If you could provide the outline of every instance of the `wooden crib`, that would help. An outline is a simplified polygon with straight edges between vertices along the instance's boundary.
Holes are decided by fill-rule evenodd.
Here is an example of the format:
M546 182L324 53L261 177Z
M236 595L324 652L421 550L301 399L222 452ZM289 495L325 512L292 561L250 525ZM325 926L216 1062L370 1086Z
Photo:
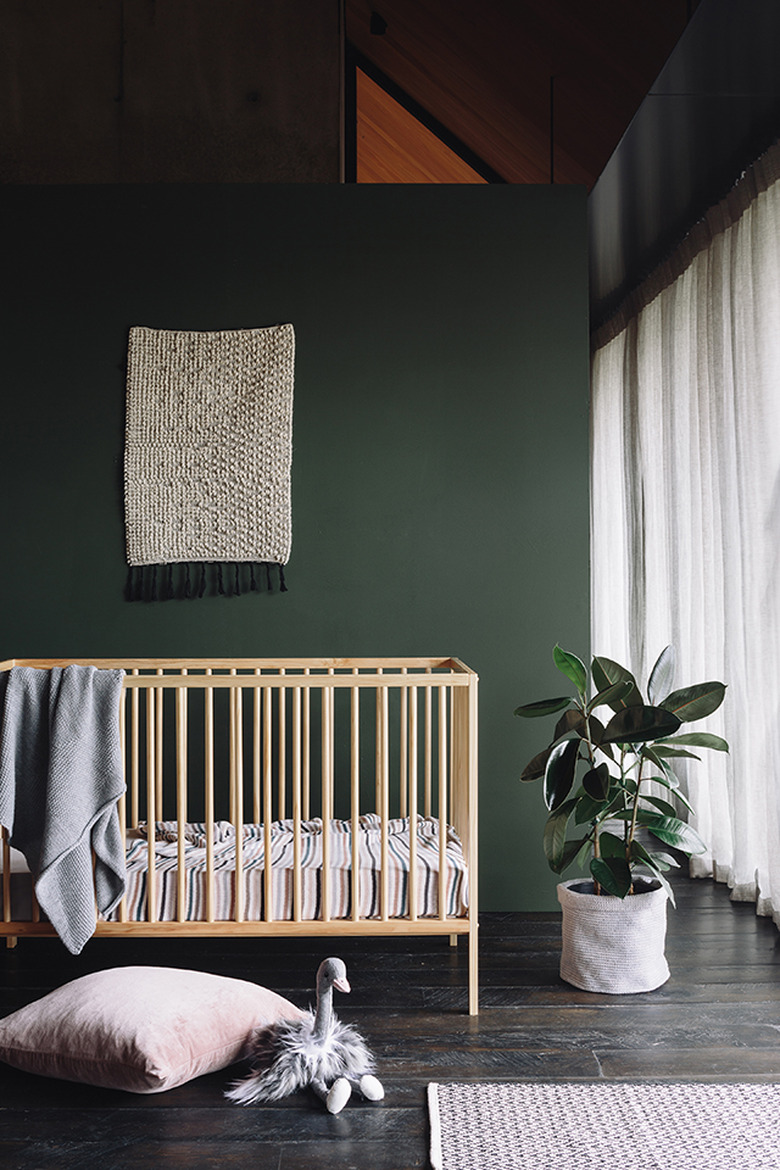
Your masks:
M400 658L396 659L132 659L10 660L0 667L89 665L125 671L119 723L128 789L118 808L126 845L128 891L115 912L97 923L96 935L278 936L415 935L469 936L469 1014L478 1011L477 938L477 675L455 658ZM2 832L2 935L13 946L19 937L53 934L36 903L29 872L17 873L5 828Z

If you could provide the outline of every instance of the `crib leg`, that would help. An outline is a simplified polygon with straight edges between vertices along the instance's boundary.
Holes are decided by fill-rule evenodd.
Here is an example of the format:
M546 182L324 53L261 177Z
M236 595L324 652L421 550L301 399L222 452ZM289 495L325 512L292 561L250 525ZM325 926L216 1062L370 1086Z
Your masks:
M468 942L469 952L469 986L468 991L469 1015L475 1016L479 1013L478 996L478 923L473 922L470 930Z
M455 933L449 935L449 943L450 947L458 947L458 935Z
M8 949L12 949L16 947L18 940L18 936L7 936L6 941L6 946Z

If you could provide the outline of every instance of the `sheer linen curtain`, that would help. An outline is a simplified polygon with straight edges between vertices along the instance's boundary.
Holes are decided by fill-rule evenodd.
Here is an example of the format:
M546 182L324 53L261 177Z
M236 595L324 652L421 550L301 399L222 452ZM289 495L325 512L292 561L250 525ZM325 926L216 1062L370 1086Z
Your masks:
M697 814L691 818L709 849L692 860L691 873L728 883L734 899L751 901L780 925L780 428L780 144L776 145L750 168L725 201L712 209L677 252L594 339L592 394L592 649L627 664L643 682L664 645L673 644L677 655L676 687L718 678L729 685L722 709L694 727L727 737L730 755L706 751L681 774Z

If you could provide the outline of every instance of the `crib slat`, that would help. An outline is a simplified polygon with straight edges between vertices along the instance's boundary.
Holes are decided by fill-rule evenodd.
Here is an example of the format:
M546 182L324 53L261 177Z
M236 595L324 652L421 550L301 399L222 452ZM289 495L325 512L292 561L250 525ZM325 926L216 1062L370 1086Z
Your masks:
M415 921L418 915L417 850L418 765L418 705L417 692L413 691L410 696L409 711L409 844L409 919Z
M253 822L257 824L261 823L262 816L261 809L261 782L262 778L261 759L261 691L255 687L252 694L252 728L253 762L252 768L253 782ZM261 671L258 667L255 671L255 676L260 675Z
M155 814L156 820L163 820L163 700L164 692L162 688L155 688L154 692L156 703L155 726L156 791ZM163 676L163 669L159 668L156 672L158 676Z
M232 684L228 696L229 710L228 770L229 784L229 819L231 824L235 824L235 808L236 792L234 780L235 772L235 759L236 743L234 733L236 696L235 688ZM232 679L236 673L234 668L230 673Z
M447 817L448 813L447 800L448 775L447 760L447 689L442 685L439 689L438 752L439 765L438 794L439 845L439 881L438 886L439 908L439 918L444 920L447 916L446 894L447 866L446 848L447 844Z
M139 750L139 713L140 691L134 687L131 692L131 823L133 828L137 828L139 821L139 791L140 787L139 774L140 767ZM134 676L138 675L137 668L132 671Z
M214 840L215 801L214 785L215 773L214 748L214 692L212 687L208 686L204 688L204 776L205 798L206 848L206 920L210 923L214 922L215 909Z
M186 705L188 692L183 688L178 688L176 692L175 716L176 720L176 779L177 801L177 916L179 921L187 921L185 849L186 842L185 831L187 816L187 713ZM186 668L181 673L186 676Z
M375 730L374 755L375 759L374 770L374 810L379 814L381 807L381 736L380 732L382 719L382 708L381 687L377 687L375 694Z
M424 816L429 819L432 814L432 688L429 684L425 690L424 756Z
M408 687L402 687L401 692L400 731L400 774L399 778L400 798L400 809L399 814L401 818L407 817L408 803L408 719L409 691ZM401 669L404 675L408 674L407 667Z
M301 690L302 698L302 766L303 788L303 806L302 811L303 819L307 821L311 818L311 688L307 686ZM311 672L308 666L303 673L308 676Z
M278 741L277 745L278 761L278 818L283 821L286 817L286 689L282 686L278 691ZM279 674L283 676L286 672L282 669Z
M380 894L381 917L386 923L389 919L389 845L388 832L389 810L389 734L388 687L380 687L379 692L381 715L378 731L378 737L380 742L379 797L378 811L381 819L381 861Z
M322 895L321 918L323 922L330 922L331 895L330 824L333 814L332 807L333 756L333 694L331 690L323 688L322 693L322 873L321 877Z
M156 734L155 715L156 705L155 688L149 688L147 693L146 745L147 765L147 847L148 864L147 877L147 922L157 922L156 891L155 836L156 802Z
M231 691L232 708L231 733L231 791L233 795L233 822L235 829L235 846L234 869L235 897L234 917L236 922L241 922L244 917L243 852L243 705L242 690L238 687Z
M302 915L301 837L301 692L297 688L293 693L292 769L293 835L293 920L297 922L301 921Z
M126 708L125 696L123 692L120 702L119 715L120 754L124 790L118 801L118 813L121 841L122 856L126 857L127 835L127 803L126 799L127 781L127 745ZM127 907L125 895L123 895L117 909L118 921L127 922Z
M268 687L264 690L263 717L263 795L264 809L263 813L264 833L264 883L265 921L270 923L274 920L273 905L272 841L271 837L272 815L272 689Z
M359 704L360 692L358 688L354 688L351 693L350 714L350 755L351 777L351 797L350 801L352 834L351 849L351 877L352 921L358 921L360 916L361 896L359 839L360 795L360 766L359 751L360 739ZM358 673L356 668L353 673Z

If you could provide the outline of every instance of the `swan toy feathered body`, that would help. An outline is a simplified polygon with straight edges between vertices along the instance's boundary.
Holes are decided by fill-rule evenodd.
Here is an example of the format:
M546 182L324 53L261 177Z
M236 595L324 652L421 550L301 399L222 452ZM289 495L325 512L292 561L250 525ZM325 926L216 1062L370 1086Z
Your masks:
M351 1025L341 1023L333 1012L333 989L348 993L350 989L344 962L338 958L328 958L321 963L317 973L317 1002L315 1011L309 1010L303 1019L282 1021L260 1031L254 1036L250 1053L253 1069L246 1078L234 1084L225 1095L230 1100L245 1105L278 1100L301 1088L311 1087L334 1115L342 1110L355 1087L367 1100L378 1101L384 1097L384 1089L375 1075L375 1060L359 1032Z

